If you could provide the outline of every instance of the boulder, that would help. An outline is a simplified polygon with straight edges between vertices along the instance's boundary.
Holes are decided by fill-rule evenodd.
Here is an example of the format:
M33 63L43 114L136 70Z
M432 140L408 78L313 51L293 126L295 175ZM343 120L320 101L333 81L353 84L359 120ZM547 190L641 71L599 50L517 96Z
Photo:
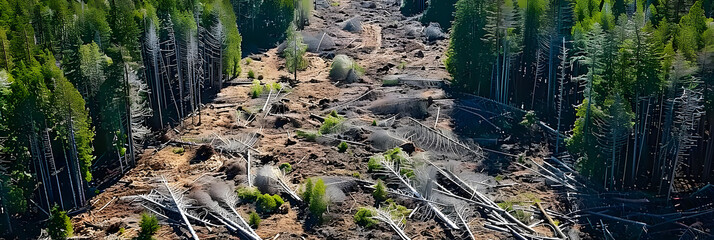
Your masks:
M343 30L354 33L358 33L361 32L362 28L361 18L359 17L354 17L349 19L348 19L341 23L340 26Z
M425 30L425 34L427 41L431 42L445 38L445 34L443 33L439 24L437 23L430 23L428 27Z

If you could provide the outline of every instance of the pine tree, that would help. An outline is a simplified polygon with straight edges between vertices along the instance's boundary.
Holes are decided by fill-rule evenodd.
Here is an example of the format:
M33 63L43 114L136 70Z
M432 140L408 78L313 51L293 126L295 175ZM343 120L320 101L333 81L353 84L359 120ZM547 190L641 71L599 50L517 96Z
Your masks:
M4 69L8 71L11 71L14 65L13 60L11 53L10 46L10 41L9 41L7 36L8 30L1 27L0 28L0 69Z
M464 88L465 90L475 92L480 95L484 96L488 95L490 90L489 86L491 77L491 61L488 60L491 55L491 49L481 40L486 34L484 28L486 25L486 4L481 0L459 0L456 5L455 19L452 27L450 43L446 55L445 63L447 70L452 76L454 84Z
M315 183L314 187L312 189L309 200L309 210L312 216L318 223L322 221L323 214L327 209L328 201L325 194L326 187L322 179L318 177L318 179Z
M286 67L288 71L294 74L294 80L297 80L297 71L306 69L308 64L307 59L305 59L304 55L307 49L307 45L303 43L303 39L301 33L297 32L295 25L291 25L286 32L287 37L285 50L284 48L283 53L286 60Z
M50 215L48 222L48 232L51 239L56 240L63 240L68 238L73 235L73 228L69 217L67 216L65 211L61 211L58 206L54 206L51 210Z
M436 22L444 29L449 29L454 18L455 6L458 0L430 0L427 8L424 12L420 19L422 23L427 25L432 22Z
M99 46L93 42L92 43L83 45L79 47L80 71L84 80L79 88L83 90L84 96L88 98L94 98L100 90L100 88L106 79L105 68L112 63L112 60L102 53L100 51Z

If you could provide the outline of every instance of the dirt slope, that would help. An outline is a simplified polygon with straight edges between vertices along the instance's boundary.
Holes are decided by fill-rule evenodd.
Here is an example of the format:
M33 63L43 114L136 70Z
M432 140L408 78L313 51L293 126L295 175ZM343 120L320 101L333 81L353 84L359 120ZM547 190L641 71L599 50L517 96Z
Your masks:
M295 137L296 129L317 130L321 122L310 114L325 116L332 107L348 118L351 124L367 126L374 120L382 121L389 118L390 114L375 115L370 109L376 109L377 99L438 99L437 104L427 105L426 114L420 121L433 125L438 115L437 128L447 131L454 125L449 115L451 99L444 99L445 92L438 88L423 89L419 88L382 87L382 77L386 75L405 74L413 78L447 79L448 75L443 66L443 54L448 44L448 39L427 43L422 33L424 27L414 19L406 18L399 13L399 0L356 1L350 0L318 0L316 9L306 32L325 32L333 38L336 44L335 54L347 54L367 70L360 82L348 84L336 83L328 79L331 58L308 54L310 64L307 70L301 71L289 94L280 95L280 113L268 114L259 111L265 104L268 92L253 100L250 96L250 86L243 85L225 87L213 103L208 104L201 110L201 125L196 124L198 117L185 119L183 125L170 130L164 138L177 141L196 142L206 138L218 141L216 136L238 135L258 132L258 141L254 148L262 154L252 157L254 167L291 163L294 171L287 174L295 186L310 177L335 176L370 178L366 164L369 157L379 151L371 147L352 144L347 152L339 153L335 145L306 141ZM197 146L184 146L185 152L180 154L175 151L180 145L166 144L145 150L136 167L128 172L118 183L106 189L92 200L93 206L90 211L72 218L76 235L97 239L129 238L136 236L140 214L146 210L137 202L129 200L126 196L148 193L158 185L162 176L168 182L190 190L207 178L223 178L225 166L238 160L234 155L217 153L208 160L192 163ZM264 239L390 239L394 235L390 228L383 224L372 230L365 230L355 224L352 218L358 207L375 205L369 191L357 190L346 194L345 201L331 205L324 224L314 228L305 227L305 207L293 206L284 213L274 214L264 218L256 232ZM278 56L277 48L252 57L253 61L243 63L243 78L251 68L263 83L273 83L293 76L284 69L284 60ZM414 239L445 239L453 237L435 220L408 219L404 231ZM560 208L549 204L555 201L552 193L539 184L522 184L502 189L492 197L499 200L510 200L525 193L538 195L547 208ZM209 227L193 224L201 239L238 239L222 227ZM510 236L484 228L485 219L473 218L469 223L474 234L483 239L500 239ZM160 239L178 239L188 237L186 229L165 224L156 236ZM341 21L360 16L364 25L360 33L344 32L340 26ZM479 162L461 162L458 167L463 171L480 172L485 168ZM512 183L530 172L515 170L504 181ZM246 215L255 208L250 204L242 204L237 209ZM245 184L245 176L240 176L230 182L236 185ZM536 227L543 234L553 236L549 228ZM414 203L403 200L397 200L409 208L417 207ZM416 29L416 36L407 39L407 32ZM246 112L257 113L254 122ZM358 107L342 108L342 104L353 104ZM535 158L548 154L532 152ZM358 99L362 94L371 92L366 98Z

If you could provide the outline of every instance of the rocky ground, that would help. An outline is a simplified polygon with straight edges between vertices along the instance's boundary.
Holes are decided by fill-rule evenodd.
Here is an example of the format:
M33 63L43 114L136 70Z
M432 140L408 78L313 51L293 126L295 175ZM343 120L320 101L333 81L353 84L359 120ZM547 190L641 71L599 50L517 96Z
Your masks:
M161 179L190 192L214 181L226 182L235 186L246 185L245 168L240 166L234 173L232 166L244 159L238 154L218 151L207 160L195 161L198 145L216 143L229 138L256 137L251 163L254 170L267 165L275 166L289 162L295 170L285 175L294 190L309 177L340 177L373 181L374 174L368 173L367 162L370 156L385 151L374 143L374 132L396 130L411 123L410 117L458 139L466 139L455 127L454 107L455 101L442 87L406 86L383 86L383 79L391 75L403 75L413 79L448 79L443 60L448 40L427 41L423 27L416 19L402 16L399 12L399 0L354 1L350 0L318 0L310 25L303 31L320 37L325 32L335 44L334 50L308 53L309 65L307 70L299 72L297 82L292 81L276 48L251 56L252 60L244 61L242 78L247 78L247 72L252 69L263 84L282 82L291 90L278 94L266 92L258 98L250 98L250 85L240 84L225 87L212 102L202 108L199 125L197 116L183 120L183 124L170 130L162 138L165 144L145 149L136 166L116 183L92 199L92 207L88 212L73 217L75 235L95 239L118 239L136 237L141 213L147 211L140 203L126 196L146 194L161 184ZM485 157L471 158L434 153L432 161L453 165L458 172L495 186L484 190L494 202L517 202L527 206L538 200L544 208L557 212L564 212L567 206L559 200L558 195L541 181L534 181L533 173L515 164L517 156L537 161L549 154L543 143L536 141L516 144L488 146L506 154L486 152ZM365 229L355 224L353 216L359 207L375 205L370 191L362 186L344 192L344 197L331 204L324 223L315 227L306 226L306 208L295 201L286 201L287 207L280 213L264 216L256 234L265 239L392 239L395 233L384 223L372 229ZM311 142L296 136L296 130L315 131L321 126L321 117L328 115L333 109L346 118L346 131L330 136L351 141L348 152L337 152L337 142L326 139ZM404 231L413 239L449 239L461 237L433 218L414 218L406 219ZM334 82L328 78L332 57L337 54L347 54L366 70L357 83ZM477 213L467 219L469 228L478 239L496 239L511 238L510 234L485 228L486 220ZM221 227L212 227L194 223L194 227L200 239L238 239L236 235ZM156 237L160 239L188 238L187 230L164 218L162 227ZM341 23L355 17L362 21L361 32L343 31ZM553 231L542 222L533 226L540 236L556 236ZM409 199L392 196L397 202L411 209L419 205ZM245 215L256 208L253 204L240 204L237 210ZM535 211L529 221L536 224L542 217ZM421 145L415 152L430 151ZM272 109L267 115L262 106ZM179 143L201 143L193 146ZM230 174L239 175L228 181ZM371 126L373 119L380 126ZM484 124L472 119L473 124ZM397 107L392 104L405 102ZM477 150L476 143L469 143Z

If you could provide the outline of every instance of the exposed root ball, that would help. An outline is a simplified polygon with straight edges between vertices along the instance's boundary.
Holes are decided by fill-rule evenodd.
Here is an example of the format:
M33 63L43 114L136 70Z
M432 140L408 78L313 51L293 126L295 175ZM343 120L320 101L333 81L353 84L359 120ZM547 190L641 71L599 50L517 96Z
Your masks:
M204 161L209 159L214 155L215 151L213 147L209 145L201 145L197 150L194 157L193 161L196 162Z
M238 175L244 175L246 172L246 167L244 162L237 160L233 160L225 164L222 170L226 175L227 180L232 180Z

